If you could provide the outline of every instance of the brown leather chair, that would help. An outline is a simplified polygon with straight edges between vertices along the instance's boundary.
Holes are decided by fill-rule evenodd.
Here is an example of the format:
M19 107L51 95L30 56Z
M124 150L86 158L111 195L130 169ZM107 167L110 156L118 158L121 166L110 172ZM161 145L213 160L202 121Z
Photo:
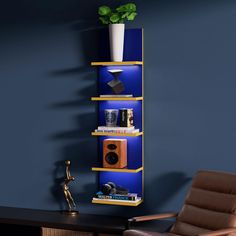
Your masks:
M170 213L155 215L135 217L129 219L129 223L143 221L163 219L176 217L176 220L169 232L165 233L149 232L137 230L125 230L123 236L132 236L136 235L145 236L174 236L178 235L191 236L196 235L207 236L230 235L236 235L236 174L212 171L199 171L194 178L192 185L186 197L184 205L179 213Z

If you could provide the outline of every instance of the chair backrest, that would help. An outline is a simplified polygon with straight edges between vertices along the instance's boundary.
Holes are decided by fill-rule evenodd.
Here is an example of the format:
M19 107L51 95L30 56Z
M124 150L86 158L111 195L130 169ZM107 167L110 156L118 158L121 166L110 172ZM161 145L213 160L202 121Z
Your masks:
M199 171L194 178L192 185L186 197L184 205L179 214L175 223L170 231L175 234L184 235L196 235L213 230L223 229L229 227L236 227L236 174L226 173L222 172L208 171Z

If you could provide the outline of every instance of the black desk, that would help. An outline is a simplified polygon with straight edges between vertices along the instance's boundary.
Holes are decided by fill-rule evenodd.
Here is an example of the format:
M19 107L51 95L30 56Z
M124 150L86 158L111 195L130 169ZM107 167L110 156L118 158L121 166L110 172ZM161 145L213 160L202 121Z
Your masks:
M117 234L121 234L125 228L126 219L125 218L109 216L96 215L80 214L76 216L70 216L59 213L61 212L52 211L38 210L17 208L5 207L0 207L0 222L2 229L5 228L19 232L26 231L33 232L37 233L41 227L53 228L87 232L102 233ZM10 223L11 227L8 227Z
M41 235L41 228L49 228L69 230L77 231L82 232L91 232L95 235L103 234L114 235L112 234L122 235L122 233L125 229L127 218L109 216L86 214L80 214L76 216L70 216L60 213L62 212L39 210L28 209L5 207L0 207L0 227L1 231L5 230L10 233L4 235L12 235L37 236ZM141 222L137 224L132 225L132 228L137 229L142 229L152 231L156 231L163 232L173 223L170 221L153 221L149 222Z

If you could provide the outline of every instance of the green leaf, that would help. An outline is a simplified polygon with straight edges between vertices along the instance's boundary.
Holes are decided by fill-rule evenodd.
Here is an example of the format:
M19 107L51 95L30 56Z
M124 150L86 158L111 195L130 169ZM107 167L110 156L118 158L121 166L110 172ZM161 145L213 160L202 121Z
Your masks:
M136 11L136 5L133 3L129 3L125 5L127 11L134 12Z
M129 20L130 21L134 20L137 14L136 11L136 5L133 3L126 3L128 4L121 5L118 7L116 9L113 13L112 10L110 7L103 5L105 6L100 6L98 9L98 13L100 16L99 20L104 24L111 24L120 23L124 23L125 20Z
M120 7L116 8L117 12L122 13L122 12L126 12L126 5L121 5Z
M100 8L99 6L98 13L98 14L102 16L106 16L110 14L111 12L111 11L110 7L106 6L101 6Z
M124 5L119 6L121 7L116 8L117 12L121 13L126 12L131 12L129 13L137 11L136 10L136 5L133 3L128 3Z
M99 17L99 19L102 23L103 24L109 24L109 21L104 17Z
M118 23L120 19L120 18L119 14L115 13L111 13L113 14L110 16L110 21L113 23Z
M137 14L138 13L134 12L130 14L127 16L127 18L129 21L133 21L135 17Z
M129 12L124 13L121 17L122 19L126 18L129 14Z

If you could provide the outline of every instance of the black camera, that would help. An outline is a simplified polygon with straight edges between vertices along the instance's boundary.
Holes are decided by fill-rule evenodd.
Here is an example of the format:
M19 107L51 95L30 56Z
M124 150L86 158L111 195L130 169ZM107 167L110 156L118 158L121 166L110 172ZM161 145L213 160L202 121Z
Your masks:
M115 194L127 195L129 191L126 188L119 186L112 182L108 182L108 183L102 185L101 190L104 195Z

